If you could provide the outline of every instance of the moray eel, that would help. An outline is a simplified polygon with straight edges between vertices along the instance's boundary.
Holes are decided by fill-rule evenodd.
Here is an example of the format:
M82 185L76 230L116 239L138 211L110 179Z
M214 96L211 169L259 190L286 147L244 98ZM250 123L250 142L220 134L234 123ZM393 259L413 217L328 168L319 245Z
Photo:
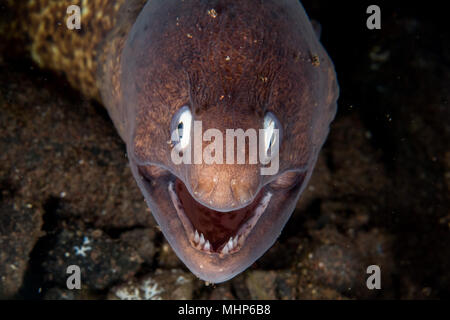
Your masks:
M338 87L334 68L301 4L295 0L169 0L67 1L33 0L10 4L16 17L0 31L11 39L26 41L24 47L39 66L63 73L71 84L85 95L103 103L126 146L132 173L165 237L178 256L193 273L203 280L215 283L226 281L243 271L273 245L296 206L296 202L307 184L337 108ZM203 132L214 128L225 135L227 129L270 129L278 134L278 171L271 175L262 175L260 169L268 164L251 163L248 156L242 164L195 163L174 163L171 152L176 145L183 152L192 146L194 121L201 121ZM67 7L77 3L81 8L81 30L70 30L66 27ZM270 138L259 146L267 149ZM209 141L201 141L201 147L206 148Z

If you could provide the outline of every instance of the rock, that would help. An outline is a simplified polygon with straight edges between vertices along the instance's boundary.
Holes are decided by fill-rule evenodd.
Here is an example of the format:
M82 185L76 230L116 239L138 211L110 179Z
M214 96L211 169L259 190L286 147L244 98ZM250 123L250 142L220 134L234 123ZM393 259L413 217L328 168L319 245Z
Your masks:
M359 286L366 281L364 281L365 271L361 262L356 252L349 247L338 244L328 244L317 247L310 255L310 262L312 265L312 269L315 271L313 277L319 282L340 292L350 292L355 286Z
M307 285L298 285L298 299L303 300L347 300L348 298L340 293L332 289L313 285L309 284Z
M74 231L66 230L62 230L56 237L54 247L48 252L47 257L42 264L46 274L47 281L54 282L65 288L68 275L66 272L68 266L73 265L79 266L81 270L81 284L82 288L88 288L98 290L102 290L116 282L129 279L136 273L140 266L142 260L133 248L116 240L110 238L99 230Z
M298 279L297 275L289 271L262 271L256 270L248 273L246 280L246 283L252 299L259 300L272 300L276 299L289 300L296 299L296 290Z
M312 232L313 241L301 248L302 255L297 265L300 276L300 286L312 285L324 288L328 288L344 294L351 294L357 288L359 288L365 284L365 270L360 253L352 244L349 238L342 234L332 227L328 227Z
M297 237L293 236L286 238L284 237L290 235L289 232L291 228L290 227L285 230L286 234L283 234L273 246L258 260L254 263L254 267L259 269L270 270L276 270L285 268L294 264L296 259L295 252L298 245L301 240Z
M46 300L74 300L78 297L79 291L80 290L75 290L63 289L55 287L47 291L44 298Z
M364 298L373 298L378 295L382 295L384 299L395 299L394 288L395 280L397 277L397 268L395 262L395 252L393 251L394 245L394 237L386 232L386 231L375 228L368 231L361 231L356 235L355 242L363 259L363 263L366 268L371 265L375 265L380 267L381 275L381 285L384 292L381 293L376 290L368 290L364 288L357 294ZM370 275L366 275L367 278Z
M60 218L76 218L99 228L116 228L147 227L155 225L154 220L147 207L130 171L124 145L103 108L76 96L65 84L61 85L61 81L50 81L44 76L34 77L2 67L0 81L0 137L0 150L9 150L0 154L0 182L7 182L9 190L15 190L16 201L32 204L37 207L52 205Z
M138 280L132 280L126 283L113 288L108 295L108 299L135 300L188 300L193 298L194 290L199 284L198 282L192 274L177 269L167 270L158 269L155 273L145 276Z
M121 242L135 249L138 255L142 258L145 263L150 265L154 262L153 259L156 252L154 241L156 233L154 229L137 229L122 233L120 237Z
M224 283L218 284L214 285L214 286L210 294L207 298L211 300L234 300L235 298L231 290L232 290L231 284L230 282L226 282Z
M298 298L297 295L298 276L295 272L289 271L278 271L276 281L277 295L277 299L286 300L293 300Z
M253 270L249 270L245 272L240 274L231 280L231 283L233 288L236 293L236 298L242 300L247 300L251 299L251 295L249 291L249 289L246 283L246 279L247 275Z
M92 300L101 299L101 295L95 293L87 289L75 290L64 289L57 287L49 289L46 293L44 297L45 300Z
M276 290L275 285L277 273L273 271L261 271L256 271L249 272L247 277L246 282L248 288L252 299L263 300L276 299Z
M167 240L164 239L159 251L159 255L158 259L159 265L162 268L170 269L175 268L180 268L184 267L184 265L176 255L175 253L168 243Z
M42 221L42 210L29 205L22 206L21 204L15 204L10 200L0 204L0 299L11 299L17 294L22 285L25 272L27 268L30 253L38 239L42 235L41 231Z

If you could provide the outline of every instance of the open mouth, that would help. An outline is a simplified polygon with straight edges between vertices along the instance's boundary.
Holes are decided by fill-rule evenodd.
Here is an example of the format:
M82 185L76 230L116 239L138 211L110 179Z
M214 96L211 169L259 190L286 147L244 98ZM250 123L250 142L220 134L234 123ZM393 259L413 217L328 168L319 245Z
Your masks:
M183 182L161 167L149 165L150 166L138 166L139 173L150 189L161 183L167 186L172 203L185 230L187 238L192 247L204 253L222 256L238 252L244 245L246 240L266 210L271 200L273 192L283 190L285 194L298 190L303 183L306 175L306 171L292 171L282 174L275 180L262 188L251 203L245 207L237 210L225 212L217 211L203 205L193 198Z
M178 215L184 227L190 242L193 247L206 253L225 255L234 253L240 250L246 239L269 204L272 194L263 188L255 198L253 202L247 206L238 210L226 212L222 212L216 211L204 206L198 202L192 197L184 184L181 180L178 179L174 182L170 182L168 187L171 198Z

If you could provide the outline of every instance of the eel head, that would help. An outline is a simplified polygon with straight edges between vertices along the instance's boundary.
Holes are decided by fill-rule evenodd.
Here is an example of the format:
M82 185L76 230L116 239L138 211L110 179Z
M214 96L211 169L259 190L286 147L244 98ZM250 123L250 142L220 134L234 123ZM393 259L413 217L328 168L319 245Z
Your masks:
M228 280L247 268L273 245L296 206L297 201L311 174L319 151L328 133L328 127L335 114L338 91L333 65L317 38L301 5L295 0L274 1L227 1L191 1L155 0L147 2L128 36L121 58L121 86L125 140L133 174L161 230L178 256L194 274L204 280L216 283ZM237 137L231 145L227 131L244 133L244 143L240 145ZM237 162L237 154L243 151L243 159Z

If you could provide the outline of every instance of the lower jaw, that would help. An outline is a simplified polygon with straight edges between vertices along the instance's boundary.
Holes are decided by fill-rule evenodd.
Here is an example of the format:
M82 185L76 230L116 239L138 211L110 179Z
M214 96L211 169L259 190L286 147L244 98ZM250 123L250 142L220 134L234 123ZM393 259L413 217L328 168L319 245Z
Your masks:
M176 210L178 216L185 230L188 240L192 247L206 254L224 256L238 252L243 246L247 238L268 206L272 196L271 192L263 189L253 203L246 207L252 211L248 218L235 229L229 237L220 243L211 243L209 239L207 239L203 233L197 230L185 212L182 202L177 194L176 183L183 183L180 181L171 181L168 186L168 190L173 204Z

